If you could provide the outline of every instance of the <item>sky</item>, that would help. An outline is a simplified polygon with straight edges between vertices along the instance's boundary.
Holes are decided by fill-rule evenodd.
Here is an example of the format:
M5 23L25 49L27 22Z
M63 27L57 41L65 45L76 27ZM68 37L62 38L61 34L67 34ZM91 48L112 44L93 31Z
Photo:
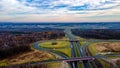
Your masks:
M0 0L0 22L120 22L120 0Z

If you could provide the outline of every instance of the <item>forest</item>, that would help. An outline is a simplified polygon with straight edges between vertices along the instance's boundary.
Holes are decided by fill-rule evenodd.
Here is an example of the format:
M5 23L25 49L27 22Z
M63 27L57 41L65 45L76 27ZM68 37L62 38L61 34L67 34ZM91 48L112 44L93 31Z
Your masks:
M89 38L98 39L120 39L120 30L108 29L73 29L72 32L73 34L81 37L89 39Z
M13 32L0 32L0 59L2 59L13 56L20 53L27 52L31 50L31 48L30 44L31 44L38 41L44 40L55 39L64 37L65 35L63 31L45 31L41 32L27 32L29 33L25 32L20 32L22 33L18 32L14 33L16 32L12 33Z

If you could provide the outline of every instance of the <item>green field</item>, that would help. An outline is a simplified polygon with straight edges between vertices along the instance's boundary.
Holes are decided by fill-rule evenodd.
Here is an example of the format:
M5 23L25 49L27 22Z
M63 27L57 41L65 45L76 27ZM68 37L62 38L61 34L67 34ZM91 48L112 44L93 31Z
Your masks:
M61 40L62 41L58 40L49 40L51 41L46 41L39 44L39 46L47 49L50 49L55 52L58 52L67 56L67 57L71 57L71 50L69 41ZM61 63L59 62L50 62L52 63L48 63L47 66L49 68L60 68L61 67ZM54 43L56 44L53 44Z
M39 46L47 48L62 48L69 47L70 44L69 41L63 41L65 40L61 41L51 40L53 41L48 41L40 43ZM53 46L53 43L57 43L55 44Z
M63 48L61 49L56 49L53 51L58 52L59 52L67 56L67 57L71 57L71 48Z
M95 48L97 43L92 43L94 44L90 44L88 47L88 48L90 51L92 55L93 56L97 54L98 52L96 48Z
M56 40L58 41L54 40L51 40L53 41L46 41L39 44L40 47L42 47L50 49L56 52L62 53L63 54L69 57L71 56L71 50L69 41L63 41L65 40L60 41ZM53 46L53 43L57 43L55 44Z

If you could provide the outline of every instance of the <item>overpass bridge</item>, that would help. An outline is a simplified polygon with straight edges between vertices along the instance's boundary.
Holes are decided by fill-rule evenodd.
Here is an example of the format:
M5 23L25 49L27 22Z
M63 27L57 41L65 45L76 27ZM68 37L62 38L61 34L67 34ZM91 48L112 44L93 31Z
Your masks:
M60 61L65 62L69 62L80 61L87 60L91 60L92 61L96 59L93 57L88 57L80 58L82 57L78 57L74 58L69 58L61 59L49 60L43 61L39 63L51 62L62 62Z

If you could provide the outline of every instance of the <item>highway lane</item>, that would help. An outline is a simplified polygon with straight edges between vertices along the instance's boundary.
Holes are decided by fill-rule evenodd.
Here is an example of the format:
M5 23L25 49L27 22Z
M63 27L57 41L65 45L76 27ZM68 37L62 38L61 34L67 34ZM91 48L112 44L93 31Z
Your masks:
M79 49L81 56L82 57L86 57L86 54L84 50L83 52L83 50L79 42L80 41L76 41L76 43ZM87 60L85 60L84 62L83 60L84 68L88 68L89 66L89 64Z
M72 58L77 57L76 51L76 47L75 47L73 42L70 42L71 52L71 56ZM76 62L70 62L71 66L71 68L78 68L78 62L74 61ZM73 39L67 31L66 30L64 31L69 39L69 40L73 40Z
M45 52L56 54L60 56L65 59L65 58L69 58L67 56L61 53L53 51L53 50L40 47L39 45L40 41L39 42L35 42L33 45L34 48L38 50L47 51ZM48 60L41 62L37 62L37 64L44 64L46 61L46 63L51 62L56 62L54 61L58 62L59 59L55 60L56 61L52 60ZM70 68L71 68L70 63L69 65L67 62L61 62L65 65L61 65L64 66L66 65L63 63L67 63L68 65L66 67L70 66ZM35 64L36 64L36 63L35 62Z
M109 54L101 55L103 54L98 54L93 57L98 58L99 58L111 64L114 68L118 68L116 64L111 61L110 62L107 58L108 55L109 57L112 56L110 57L115 56L120 56L120 54ZM84 53L86 49L90 44L98 42L120 42L120 40L100 40L90 39L88 40L87 40L85 44L84 45L83 47L82 45L82 49ZM88 55L91 56L93 55ZM93 63L95 64L94 61Z
M76 57L75 48L73 45L73 43L70 43L72 48L71 51L72 51L71 56L72 58ZM72 64L71 67L72 68L78 68L78 63L74 62L69 63Z
M71 56L72 58L76 57L76 55L75 48L73 44L75 43L71 42L70 41L71 52ZM70 62L71 66L71 68L78 68L78 63L76 62ZM72 37L68 35L70 35L65 29L64 31L69 39L70 40L72 40Z
M64 59L56 59L56 60L45 60L45 61L37 62L37 65L38 63L43 64L43 63L48 63L48 62L59 62L59 61L66 62L66 63L70 63L72 65L71 68L79 68L78 65L77 61L83 61L83 60L94 60L94 57L84 57L84 58L80 58L79 56L77 59L76 56L75 56L76 54L74 54L75 52L74 52L74 49L76 49L76 48L74 48L72 50L74 52L73 54L75 55L72 55L73 56L73 58L67 58L68 57L58 52L53 52L51 49L45 49L45 48L43 48L38 45L40 42L36 42L36 43L35 42L33 46L35 49L37 49L37 50L43 50L43 51L51 52L51 53L54 53L57 54L63 57ZM72 45L73 45L73 44ZM72 46L71 47L72 47Z
M82 49L80 45L78 40L76 40L76 39L72 34L70 29L67 29L63 32L65 32L69 39L70 40L72 40L70 42L72 46L72 48L71 49L75 51L73 52L72 51L72 55L75 57L83 57L85 56L85 54ZM88 61L83 61L84 68L89 68L89 64ZM78 54L76 53L78 52L80 55L81 56L76 55ZM77 67L79 66L77 65L76 65ZM77 51L75 50L78 49ZM78 62L77 63L78 65Z
M77 40L67 31L66 35L67 34L69 38L69 40L72 40L70 41L71 45L70 46L72 50L71 51L72 54L71 57L78 57L77 55L76 52L78 51L79 53L80 51L80 56L79 57L83 57L87 55L86 54L85 50L86 46L89 46L87 45L83 47L81 47L80 43L79 45L79 40ZM79 66L78 67L78 62L74 61L71 61L70 64L72 65L71 68L78 68ZM89 68L89 63L85 61L85 63L83 60L84 68ZM38 49L41 50L41 49L45 51L52 52L54 52L52 50L43 48ZM59 55L61 55L65 58L66 58L68 57L64 57L66 56L60 53L56 53ZM95 58L99 57L97 58L103 58L101 56L96 56ZM97 41L90 40L91 42L95 42ZM40 46L35 46L35 48L38 48ZM76 51L76 48L78 48L78 50ZM70 57L69 61L71 59ZM96 40L98 41L100 40ZM58 61L57 59L56 61ZM73 40L75 41L72 41ZM89 44L89 43L88 42L88 44ZM37 45L37 44L36 43L36 45ZM75 60L75 59L74 58L74 60Z

